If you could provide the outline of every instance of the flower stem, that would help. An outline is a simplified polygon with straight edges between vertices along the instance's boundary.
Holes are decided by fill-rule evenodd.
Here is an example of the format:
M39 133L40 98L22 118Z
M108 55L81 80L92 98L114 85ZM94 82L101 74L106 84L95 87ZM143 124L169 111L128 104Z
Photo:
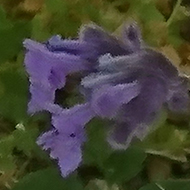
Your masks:
M172 13L167 21L167 26L169 26L173 21L174 17L175 17L180 6L182 2L182 0L177 0L177 1Z

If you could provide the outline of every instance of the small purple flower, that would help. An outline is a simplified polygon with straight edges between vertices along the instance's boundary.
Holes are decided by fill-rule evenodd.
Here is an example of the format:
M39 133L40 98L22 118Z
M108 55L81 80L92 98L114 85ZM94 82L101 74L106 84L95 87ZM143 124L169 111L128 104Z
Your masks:
M142 140L150 130L150 124L156 119L163 108L175 113L188 112L189 108L189 103L188 88L184 78L179 76L178 71L166 57L160 53L144 45L141 36L140 31L136 25L132 24L124 28L123 33L123 37L121 40L113 36L98 26L91 24L82 27L79 34L79 38L75 40L71 40L63 39L59 36L54 36L45 43L40 43L30 40L25 40L24 44L27 50L25 58L25 66L30 78L30 84L31 99L29 103L29 112L34 113L38 111L47 110L52 114L52 129L39 137L38 142L45 150L50 150L50 156L57 160L63 177L67 175L78 167L82 160L82 146L85 141L85 133L84 126L94 117L98 117L111 120L112 124L108 133L108 141L113 148L120 149L126 149L134 138L138 138ZM55 90L63 88L66 82L66 76L80 71L82 77L79 87L80 93L84 96L85 100L84 104L77 105L69 109L64 109L55 103Z

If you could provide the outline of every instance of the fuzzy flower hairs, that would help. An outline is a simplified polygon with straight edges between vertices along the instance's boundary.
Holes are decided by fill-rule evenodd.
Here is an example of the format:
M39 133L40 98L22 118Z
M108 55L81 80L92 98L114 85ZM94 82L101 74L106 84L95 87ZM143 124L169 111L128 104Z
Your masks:
M127 149L130 144L131 140L135 137L143 139L149 131L150 125L157 117L164 105L169 112L179 113L188 112L189 106L189 100L187 84L185 79L179 76L178 71L166 57L160 53L142 45L141 33L135 23L123 28L123 39L118 39L95 24L90 24L81 27L78 39L73 40L69 39L63 39L58 35L51 38L45 42L41 43L28 39L23 42L26 49L24 64L29 76L31 98L28 105L28 112L31 114L45 110L50 112L52 116L51 122L53 127L48 131L44 133L38 138L37 143L45 150L49 150L50 157L57 160L62 176L65 177L77 168L82 161L82 146L86 139L85 132L85 125L94 117L110 120L110 128L107 139L111 146L116 149ZM67 75L81 73L81 81L78 88L84 97L84 104L78 104L70 108L64 108L55 103L55 90L64 88Z

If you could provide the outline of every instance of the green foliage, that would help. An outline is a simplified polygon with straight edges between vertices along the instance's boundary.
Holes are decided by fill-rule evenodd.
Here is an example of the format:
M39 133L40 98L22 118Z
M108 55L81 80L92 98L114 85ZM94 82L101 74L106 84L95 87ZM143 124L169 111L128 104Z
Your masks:
M162 189L157 185L155 184L149 184L141 188L139 189L141 190L164 190Z
M146 157L146 155L143 150L136 148L130 147L132 148L129 148L125 151L116 151L110 155L110 157L105 161L104 166L104 170L106 179L111 183L121 183L125 181L127 181L134 177L141 171L143 167L143 163Z
M15 130L8 136L4 136L0 141L0 169L1 171L5 171L9 170L14 169L15 165L16 158L14 153L15 147L16 149L16 150L20 151L24 154L30 158L31 157L36 153L37 154L39 150L38 151L38 147L35 141L39 133L38 129L34 127L30 129L31 128L25 128L23 124L22 123L18 123L20 124L17 124Z
M77 190L83 190L83 187L80 181L77 176L72 175L66 179L63 179L58 172L57 169L51 168L46 168L48 169L38 171L27 175L21 180L20 180L19 184L15 185L16 186L12 189L15 190L58 190L72 190L70 189Z
M13 138L14 137L11 136L7 137L1 138L0 143L0 171L4 171L3 172L11 170L15 168L16 167L14 163L14 160L12 154L13 146L14 146L13 142Z
M168 39L171 44L175 46L173 47L178 47L184 43L184 39L180 36L180 28L179 28L180 26L180 22L176 21L178 22L173 22L168 28Z
M72 3L69 1L65 1L57 0L57 1L56 5L55 2L51 0L48 0L46 5L47 7L47 11L50 12L48 16L52 19L48 22L47 29L48 27L50 32L54 34L55 33L61 34L66 37L75 36L76 36L78 28L80 27L81 23L81 8L80 1L72 1Z
M12 133L12 135L14 139L14 146L16 146L18 150L22 151L28 156L30 156L33 150L34 152L37 148L37 145L35 141L39 133L38 129L34 127L30 129L26 129L22 124L18 124L16 127L16 131L15 129Z
M1 26L0 24L0 29L5 29L13 27L12 26L12 24L8 21L6 17L6 13L2 7L0 7L0 20Z
M140 146L142 146L148 153L158 155L165 156L171 159L180 161L185 162L187 161L186 155L187 156L186 148L189 147L189 131L185 130L179 130L176 126L166 123L165 123L155 131L148 136L146 138Z
M151 21L164 21L164 16L160 13L156 7L155 2L151 0L140 1L138 0L129 0L130 5L129 14L139 17L137 18L146 23L147 23Z
M170 180L166 181L163 181L162 183L162 181L158 184L162 184L161 185L164 189L173 190L177 190L181 189L182 190L186 190L190 189L190 181L188 180L184 181L186 180L183 181L183 180L174 181L176 180Z
M22 47L22 40L27 37L29 36L30 28L30 23L19 22L14 24L13 25L11 28L6 28L0 29L0 45L1 43L0 50L0 55L1 53L0 59L0 63L2 63L12 58L17 55Z
M101 180L95 179L96 180L91 180L85 188L85 190L119 190L119 187L115 184L111 186L109 186L105 180Z
M182 23L183 21L189 19L190 15L189 9L187 7L183 6L180 5L181 0L178 0L176 4L176 6L171 16L168 20L167 22L168 28L168 38L169 42L175 46L176 47L178 47L184 43L185 41L180 34L181 33L181 29Z
M184 180L179 180L177 181L173 180L170 180L166 181L160 181L154 184L149 184L139 189L142 190L180 190L178 189L183 190L189 190L190 186L190 181L186 180L182 181Z
M18 122L26 120L27 116L27 111L28 91L28 84L26 76L23 73L16 70L10 69L7 69L0 71L0 98L0 114L7 118L9 118L13 120L14 121Z
M30 22L22 21L11 21L6 18L6 15L2 8L0 6L0 24L1 22L0 31L0 45L1 43L0 50L0 61L1 65L2 63L11 59L19 53L22 48L22 42L24 38L29 37L31 29L31 25Z
M43 41L47 40L51 36L50 32L46 29L44 24L43 23L43 15L36 15L31 22L32 26L31 38L41 41Z
M103 122L100 120L95 120L95 119L89 123L87 127L87 136L88 140L87 141L85 144L83 155L84 163L89 164L94 164L99 166L100 167L104 167L104 161L108 158L111 153L112 150L111 149L106 141L106 137L105 122Z

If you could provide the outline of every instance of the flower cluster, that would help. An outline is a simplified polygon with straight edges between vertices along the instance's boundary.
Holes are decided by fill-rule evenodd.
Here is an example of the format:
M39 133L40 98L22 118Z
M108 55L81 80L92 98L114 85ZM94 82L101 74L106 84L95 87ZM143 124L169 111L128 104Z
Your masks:
M179 76L178 71L166 57L160 53L146 46L142 40L140 32L136 24L132 24L123 28L122 39L118 39L94 24L82 26L78 39L62 39L59 35L54 36L44 43L39 43L29 39L24 40L24 45L27 50L24 63L30 79L30 87L31 99L28 106L29 113L34 113L45 110L50 112L52 116L52 128L40 136L37 142L45 150L50 150L50 156L58 161L63 178L76 169L82 161L82 152L81 148L86 139L85 134L85 126L92 118L97 117L110 120L111 124L107 140L113 148L120 149L126 149L134 137L143 139L148 132L150 124L157 118L162 108L175 113L186 113L189 108L189 100L187 84L185 78ZM73 74L81 72L81 78L79 88L85 100L83 104L79 104L70 108L64 108L55 103L55 91L64 87L67 81L66 80L67 75Z

